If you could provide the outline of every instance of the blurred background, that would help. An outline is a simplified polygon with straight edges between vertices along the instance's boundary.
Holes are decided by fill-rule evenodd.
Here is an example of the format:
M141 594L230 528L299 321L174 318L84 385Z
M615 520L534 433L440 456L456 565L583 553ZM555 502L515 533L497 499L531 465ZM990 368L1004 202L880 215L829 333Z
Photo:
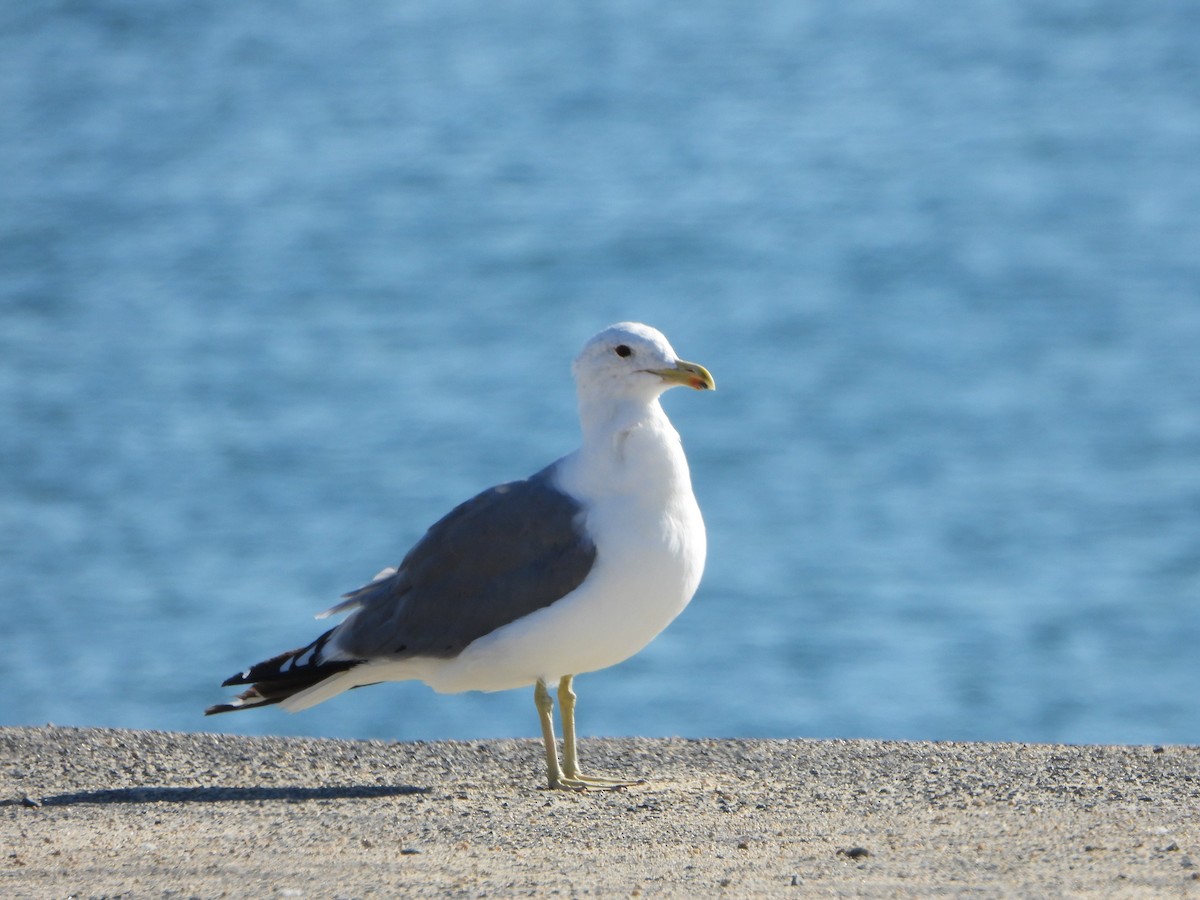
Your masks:
M537 735L531 691L439 697L421 684L380 685L292 717L276 709L204 720L225 676L320 633L311 616L398 559L436 518L483 487L527 475L578 443L570 362L585 338L616 319L646 320L716 376L718 393L671 392L663 402L684 438L710 534L709 570L692 606L649 649L623 665L579 679L581 731L592 735L785 736L1091 742L1200 742L1200 5L1066 0L920 4L777 0L746 3L220 2L30 2L0 5L0 615L5 623L0 722L416 739Z

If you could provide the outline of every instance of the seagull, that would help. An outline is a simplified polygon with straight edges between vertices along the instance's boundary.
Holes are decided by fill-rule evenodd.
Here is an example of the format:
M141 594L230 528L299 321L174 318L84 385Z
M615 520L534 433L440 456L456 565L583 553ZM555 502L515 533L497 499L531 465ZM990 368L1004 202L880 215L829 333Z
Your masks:
M586 342L573 365L582 435L582 446L526 479L495 486L462 503L433 525L396 567L388 568L317 618L344 613L347 618L309 644L263 661L227 679L222 686L251 685L233 700L207 708L208 715L277 704L294 713L353 688L388 681L420 680L439 692L496 691L533 685L544 745L549 789L609 789L638 784L640 780L583 775L576 744L574 676L619 664L648 645L688 604L700 583L706 556L706 534L680 438L660 406L660 396L675 385L713 391L715 382L705 367L679 359L664 335L645 324L626 322L609 326ZM564 751L560 765L549 685L557 683Z

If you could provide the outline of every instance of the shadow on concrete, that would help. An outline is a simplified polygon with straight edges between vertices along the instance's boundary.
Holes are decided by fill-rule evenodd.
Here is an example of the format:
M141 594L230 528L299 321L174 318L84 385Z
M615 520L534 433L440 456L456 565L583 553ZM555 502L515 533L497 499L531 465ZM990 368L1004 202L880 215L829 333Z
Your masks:
M151 786L75 792L46 796L33 801L17 801L19 805L52 807L85 804L201 803L272 801L299 802L338 799L369 799L429 793L430 788L405 785L329 785L317 787L161 787Z

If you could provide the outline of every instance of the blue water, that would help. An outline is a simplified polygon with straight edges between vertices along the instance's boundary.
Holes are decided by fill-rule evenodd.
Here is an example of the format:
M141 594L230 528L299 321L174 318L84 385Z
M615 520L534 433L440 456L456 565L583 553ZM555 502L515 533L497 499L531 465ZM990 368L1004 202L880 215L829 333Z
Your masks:
M311 615L398 558L437 516L486 485L526 475L577 443L569 360L588 335L619 318L650 321L717 377L718 393L671 392L664 402L685 440L710 537L709 571L691 608L641 656L578 681L585 733L1200 743L1200 6L1172 2L836 3L675 4L112 2L9 3L0 8L0 608L7 634L0 660L0 724L67 724L415 739L536 734L530 691L439 697L420 684L371 687L295 717L275 710L203 720L226 674L316 635Z

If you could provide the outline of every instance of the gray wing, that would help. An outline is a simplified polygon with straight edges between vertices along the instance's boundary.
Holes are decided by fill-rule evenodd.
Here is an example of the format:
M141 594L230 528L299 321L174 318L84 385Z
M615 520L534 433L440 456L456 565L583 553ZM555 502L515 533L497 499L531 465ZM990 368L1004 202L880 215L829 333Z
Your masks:
M411 550L395 572L348 594L346 606L359 607L335 632L337 648L360 659L422 656L453 657L476 639L548 605L574 590L586 577L595 560L596 549L582 526L582 505L550 483L551 467L526 480L496 486L460 505L435 524Z

